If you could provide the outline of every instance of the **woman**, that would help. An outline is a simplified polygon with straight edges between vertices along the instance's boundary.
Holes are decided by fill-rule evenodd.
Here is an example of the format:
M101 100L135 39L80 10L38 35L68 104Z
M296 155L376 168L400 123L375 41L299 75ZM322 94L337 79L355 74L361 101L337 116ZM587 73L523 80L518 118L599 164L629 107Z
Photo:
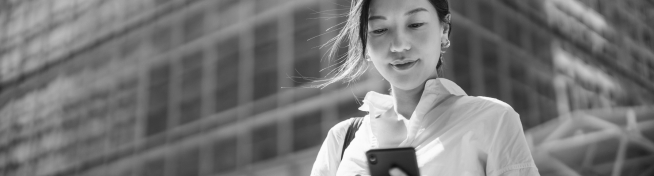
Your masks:
M442 54L449 46L450 14L447 0L356 0L352 4L345 26L336 38L332 40L332 57L340 42L347 38L350 47L344 63L339 69L335 77L326 81L325 85L341 80L351 81L365 71L368 62L372 64L391 85L391 94L387 95L371 92L367 94L360 109L368 112L354 138L341 156L345 134L350 123L344 121L332 127L320 150L312 170L312 175L369 175L365 152L373 148L415 147L421 175L539 175L530 153L521 125L519 116L508 104L492 98L468 96L461 88L451 81L441 78L443 61ZM396 169L391 169L390 173L395 174Z

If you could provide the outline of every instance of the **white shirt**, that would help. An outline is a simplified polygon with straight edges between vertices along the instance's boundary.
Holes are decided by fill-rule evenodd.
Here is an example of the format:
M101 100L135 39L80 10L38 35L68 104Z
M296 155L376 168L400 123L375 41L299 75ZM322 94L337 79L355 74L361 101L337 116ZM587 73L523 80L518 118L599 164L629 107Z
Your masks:
M319 151L311 172L311 176L356 175L369 175L365 152L371 149L397 147L412 147L416 148L416 154L421 175L486 175L490 176L527 175L539 175L533 160L524 135L519 116L508 104L493 98L468 96L460 87L450 80L440 78L427 81L421 98L414 112L408 120L395 112L393 97L369 91L364 99L364 104L358 109L370 112L364 118L359 130L355 133L355 137L345 151L341 162L341 155L345 134L349 125L348 121L344 121L331 128Z

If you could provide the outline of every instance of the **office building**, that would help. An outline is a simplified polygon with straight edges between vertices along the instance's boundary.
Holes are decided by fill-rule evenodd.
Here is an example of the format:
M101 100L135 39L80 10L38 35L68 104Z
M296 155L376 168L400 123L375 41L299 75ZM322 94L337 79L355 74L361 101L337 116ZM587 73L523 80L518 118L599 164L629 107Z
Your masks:
M387 92L389 85L372 69L354 84L334 84L324 89L308 88L310 78L324 78L337 62L322 59L327 50L319 47L336 34L332 31L346 18L338 15L347 12L350 2L345 0L114 0L54 1L1 1L0 19L2 24L0 57L0 172L4 175L127 175L152 176L265 175L308 175L319 147L331 126L350 117L366 115L357 108L366 91ZM453 11L452 46L446 54L445 77L453 80L470 95L495 97L510 104L521 116L523 127L527 129L555 118L562 113L583 109L653 104L654 98L654 27L645 21L653 21L651 1L637 0L619 1L507 0L495 1L473 0L450 0Z

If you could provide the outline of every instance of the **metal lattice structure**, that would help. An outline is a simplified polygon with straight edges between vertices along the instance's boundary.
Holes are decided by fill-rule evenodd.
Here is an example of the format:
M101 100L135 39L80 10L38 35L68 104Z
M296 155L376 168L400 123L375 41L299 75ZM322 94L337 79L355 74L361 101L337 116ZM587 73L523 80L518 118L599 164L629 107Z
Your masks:
M650 106L639 107L604 109L574 112L563 115L558 118L531 129L526 132L527 139L530 143L534 159L542 175L609 175L613 176L626 175L648 176L654 174L654 107Z

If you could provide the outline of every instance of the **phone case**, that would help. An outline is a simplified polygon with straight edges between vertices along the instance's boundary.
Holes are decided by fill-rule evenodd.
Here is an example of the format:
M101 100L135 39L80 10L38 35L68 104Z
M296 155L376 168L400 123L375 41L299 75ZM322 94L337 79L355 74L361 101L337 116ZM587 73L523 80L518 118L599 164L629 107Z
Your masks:
M394 167L400 168L403 171L409 176L419 176L419 170L415 153L415 149L411 147L407 147L405 148L395 148L373 149L366 152L370 174L373 176L389 176L389 170Z

